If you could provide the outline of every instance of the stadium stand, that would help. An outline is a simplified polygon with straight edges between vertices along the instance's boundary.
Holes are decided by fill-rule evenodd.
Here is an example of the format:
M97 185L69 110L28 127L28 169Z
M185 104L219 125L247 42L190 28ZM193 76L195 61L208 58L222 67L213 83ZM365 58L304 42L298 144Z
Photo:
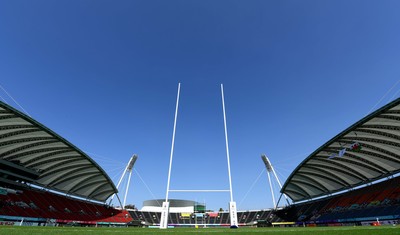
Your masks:
M169 199L170 205L171 205L168 220L168 224L174 226L194 226L198 225L203 226L230 226L230 215L228 211L220 211L218 212L208 211L205 204L189 200ZM141 221L143 225L150 226L158 226L160 223L161 209L161 205L164 199L158 199L154 200L148 200L143 202L143 206L141 210L129 210L129 212L134 221ZM280 219L274 216L271 210L258 210L256 211L240 211L237 213L238 221L241 226L251 225L251 226L255 225L259 221L275 221Z
M52 131L28 116L0 101L0 220L7 221L31 221L40 224L66 224L71 223L88 225L125 224L132 220L129 213L125 210L120 210L105 205L106 200L118 190L103 169L94 162L90 157L73 145Z
M283 186L281 192L286 194L295 204L274 213L284 220L302 223L324 224L347 223L360 224L364 222L384 220L394 223L400 219L400 207L399 202L400 196L399 177L395 177L400 173L400 97L365 117L334 137L311 154L292 172Z
M57 223L62 224L66 224L70 222L79 221L80 224L93 224L109 222L110 223L127 223L132 220L129 214L126 210L120 210L104 205L63 196L42 189L42 190L31 188L10 189L2 187L3 192L0 196L0 217L5 220L21 220L22 217L26 220L45 221L49 219L56 220ZM6 192L11 191L12 193Z
M168 224L175 226L192 226L196 225L217 226L223 226L230 227L230 219L229 212L223 211L225 212L216 212L194 213L170 213ZM275 216L272 212L272 210L259 210L255 211L238 211L239 224L242 226L252 226L256 225L258 221L268 221L269 223L274 222L280 221L280 218ZM128 210L133 220L137 220L142 221L142 224L149 226L158 226L160 222L159 218L160 218L161 213L157 212L142 211L134 210Z
M400 220L400 190L399 186L400 182L400 177L396 177L379 183L358 189L349 191L349 192L314 201L299 204L286 208L277 214L284 219L288 221L294 221L320 224L339 223L358 223L362 221L367 221L379 219L382 220Z

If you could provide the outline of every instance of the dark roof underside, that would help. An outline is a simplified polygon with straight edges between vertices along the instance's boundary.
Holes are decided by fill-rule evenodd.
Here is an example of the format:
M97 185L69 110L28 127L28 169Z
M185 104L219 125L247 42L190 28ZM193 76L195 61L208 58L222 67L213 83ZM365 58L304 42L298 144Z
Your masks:
M113 194L117 191L113 183L105 172L88 156L76 147L52 131L36 121L15 109L0 101L0 159L16 163L22 166L40 173L34 184L71 195L82 197L88 199L105 202L109 196Z
M282 189L282 192L289 196L294 202L301 201L338 192L368 183L400 172L400 98L399 98L364 118L333 138L314 152L299 165L289 177ZM340 154L341 150L344 155Z

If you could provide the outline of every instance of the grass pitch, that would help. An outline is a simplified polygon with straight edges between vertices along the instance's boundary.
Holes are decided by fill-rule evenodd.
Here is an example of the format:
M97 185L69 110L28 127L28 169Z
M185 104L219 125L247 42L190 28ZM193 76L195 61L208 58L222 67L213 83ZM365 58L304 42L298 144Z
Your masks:
M248 235L259 235L263 234L274 235L396 235L400 234L400 226L389 226L373 227L369 226L359 227L326 227L304 228L244 228L244 227L236 229L222 228L201 228L197 229L193 228L176 228L164 230L145 228L105 228L83 227L36 227L2 226L0 229L0 235L42 235L51 234L74 235L79 235L94 234L98 235L107 234L114 234L123 235L127 234L142 235L156 235L160 234L175 235L183 235L187 234L192 235L223 235L227 234Z

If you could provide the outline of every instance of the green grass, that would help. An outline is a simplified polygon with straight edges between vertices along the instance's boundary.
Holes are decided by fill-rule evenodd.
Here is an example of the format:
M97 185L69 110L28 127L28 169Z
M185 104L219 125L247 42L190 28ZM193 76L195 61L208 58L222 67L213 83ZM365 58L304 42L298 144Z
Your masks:
M176 228L164 230L145 228L110 228L78 227L38 227L0 226L0 234L9 235L33 235L60 234L64 235L109 234L115 234L122 235L126 234L143 235L163 234L176 235L182 235L187 234L194 235L198 234L205 235L218 235L227 234L250 235L259 235L263 234L278 235L325 235L389 235L400 234L400 226L389 226L373 227L369 226L359 227L327 227L305 228L241 228L237 229L221 228L201 228L197 229L193 228Z

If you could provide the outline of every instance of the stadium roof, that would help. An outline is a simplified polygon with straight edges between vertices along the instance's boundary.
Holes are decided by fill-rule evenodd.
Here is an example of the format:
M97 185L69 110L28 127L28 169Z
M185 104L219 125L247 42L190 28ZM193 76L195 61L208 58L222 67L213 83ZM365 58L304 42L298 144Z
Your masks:
M291 198L295 202L301 201L330 194L348 189L384 178L400 172L400 97L357 122L327 142L310 155L294 170L285 183L281 191Z
M21 166L35 171L39 173L38 178L32 183L49 189L76 196L98 201L105 202L109 196L117 192L116 187L102 168L93 161L90 157L73 145L49 129L21 112L0 101L0 159L15 163Z

